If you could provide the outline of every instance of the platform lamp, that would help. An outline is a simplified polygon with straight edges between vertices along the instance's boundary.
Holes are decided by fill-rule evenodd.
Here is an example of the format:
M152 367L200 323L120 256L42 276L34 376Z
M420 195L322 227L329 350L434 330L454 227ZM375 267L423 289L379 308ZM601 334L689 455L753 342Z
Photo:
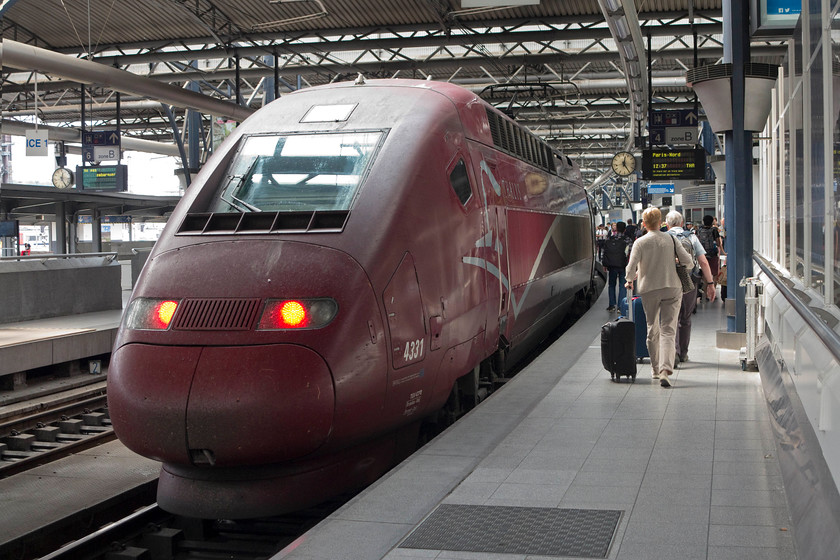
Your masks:
M686 85L695 91L704 109L710 125L715 133L731 131L733 127L732 113L731 80L733 73L733 66L730 62L699 67L688 70L686 74ZM778 66L761 63L745 63L745 99L750 100L745 105L744 130L759 131L763 129L771 108L771 96L778 74Z

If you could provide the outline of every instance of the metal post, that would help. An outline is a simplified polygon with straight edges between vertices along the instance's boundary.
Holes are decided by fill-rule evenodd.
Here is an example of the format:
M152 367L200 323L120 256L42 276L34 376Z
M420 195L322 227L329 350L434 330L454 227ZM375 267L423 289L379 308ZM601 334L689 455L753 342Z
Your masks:
M277 98L277 75L276 56L269 55L265 57L265 65L274 64L275 71L272 79L266 78L263 82L264 99L263 106L264 106Z
M56 227L55 248L55 253L60 254L65 254L67 250L66 221L65 203L62 201L58 201L54 204L56 205L55 222Z
M187 112L188 164L189 168L185 169L185 173L191 174L199 169L201 165L200 158L200 144L202 136L201 131L201 115L198 110L190 109ZM193 81L188 84L188 89L195 92L200 92L200 86L198 82ZM189 65L196 67L198 62L192 61ZM187 185L190 185L188 180Z
M740 284L741 278L752 276L752 258L753 236L751 221L753 214L752 187L752 132L744 130L745 96L745 65L750 59L749 16L749 3L736 0L723 0L724 33L724 62L732 62L733 74L731 79L733 131L726 132L726 155L725 223L727 236L727 282L736 292L729 295L735 299L735 317L729 316L727 328L731 332L746 332L745 290Z
M85 111L86 97L86 89L84 84L80 84L81 88L80 92L81 126L81 130L82 138L84 139L85 130L86 126L86 115ZM84 167L88 161L86 157L85 150L82 150L82 166ZM78 180L82 180L79 177Z
M92 212L92 252L102 252L101 217L101 211L95 207Z

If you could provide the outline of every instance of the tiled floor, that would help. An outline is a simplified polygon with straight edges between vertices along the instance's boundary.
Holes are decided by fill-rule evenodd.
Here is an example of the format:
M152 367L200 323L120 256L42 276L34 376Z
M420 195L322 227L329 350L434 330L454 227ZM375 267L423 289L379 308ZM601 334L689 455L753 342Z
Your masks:
M456 481L446 490L427 483L426 512L420 516L393 511L378 529L390 535L410 532L437 503L565 508L614 509L623 511L608 558L622 560L655 560L796 559L792 531L773 438L758 372L741 372L738 351L716 349L716 331L726 326L722 303L705 304L695 316L689 359L675 373L672 389L663 389L650 376L649 366L641 365L636 383L612 383L601 365L598 326L611 316L604 311L583 321L589 345L559 382L552 382L540 399L472 464L467 460L470 437L446 433L390 476L416 480L410 473L434 472L436 458L453 470ZM547 557L401 548L396 540L385 554L368 553L364 558L405 558L534 560ZM365 497L341 512L330 528L353 533L353 523L375 521L377 516L364 506ZM508 405L500 399L515 400L524 382L506 395L504 390L485 404L495 403L483 414L467 419L489 426L494 418L502 419ZM563 361L563 344L555 344L529 367L534 380ZM329 558L328 548L303 548L291 558ZM373 489L386 504L388 481ZM411 463L416 460L427 462L422 469ZM406 497L392 494L393 501ZM354 557L338 554L333 558Z

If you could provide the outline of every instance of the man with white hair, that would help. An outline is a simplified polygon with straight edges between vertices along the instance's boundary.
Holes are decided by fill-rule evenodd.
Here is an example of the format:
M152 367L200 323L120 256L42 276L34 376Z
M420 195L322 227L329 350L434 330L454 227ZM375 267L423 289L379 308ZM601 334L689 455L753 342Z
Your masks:
M665 218L668 226L668 233L680 240L687 239L693 249L693 255L699 266L700 272L705 282L707 296L710 302L715 300L715 286L705 250L696 235L683 229L684 220L682 214L676 211L670 211ZM697 303L698 292L694 290L683 294L677 326L675 343L677 361L684 362L688 360L688 349L691 331L691 318Z

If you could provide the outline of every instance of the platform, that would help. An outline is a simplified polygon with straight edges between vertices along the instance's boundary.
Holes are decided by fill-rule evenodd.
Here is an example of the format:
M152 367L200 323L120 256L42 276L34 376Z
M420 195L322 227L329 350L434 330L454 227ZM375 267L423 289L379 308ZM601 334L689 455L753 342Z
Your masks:
M672 389L663 389L652 379L649 364L641 364L636 383L613 383L600 363L600 326L611 317L604 294L578 324L483 404L276 556L293 560L338 559L478 559L605 558L621 560L693 559L714 560L791 560L797 558L788 507L767 408L758 372L741 372L738 352L715 347L716 331L727 326L721 302L703 304L695 315L688 360L675 372Z
M0 324L0 377L13 375L24 376L15 379L13 383L5 383L8 389L19 389L26 385L25 372L32 369L74 362L74 361L110 353L112 348L121 319L122 310L118 309L12 323Z

